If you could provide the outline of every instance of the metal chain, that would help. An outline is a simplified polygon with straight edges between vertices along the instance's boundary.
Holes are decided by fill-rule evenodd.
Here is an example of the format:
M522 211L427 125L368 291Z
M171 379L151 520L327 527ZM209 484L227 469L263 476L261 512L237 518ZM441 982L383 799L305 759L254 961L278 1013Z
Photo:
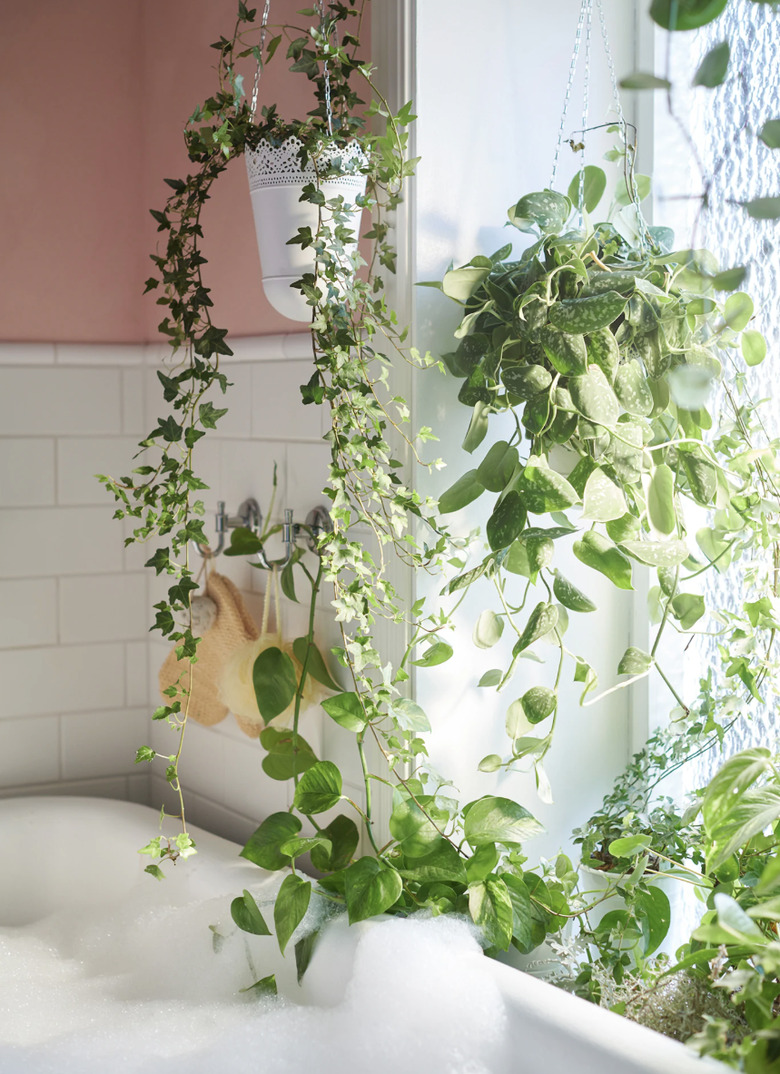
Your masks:
M574 47L571 60L557 140L549 188L553 189L556 179L565 126L569 105L580 49L582 33L586 13L591 9L592 0L581 0L580 9Z
M629 144L626 131L626 124L620 96L614 60L609 42L603 5L603 0L597 0L602 39L610 76L613 97L622 141L626 155L627 175L630 179L631 185L630 193L632 202L635 208L641 249L646 250L650 242L646 223L640 205L640 200L634 172L635 156L635 147Z
M331 89L329 69L327 59L325 59L323 65L326 118L329 136L333 136L333 119L331 99ZM318 0L318 7L320 15L320 28L322 33L325 23L325 11L324 0Z
M256 112L260 77L263 67L262 57L265 46L267 31L267 24L270 12L270 6L271 0L265 0L264 10L261 19L261 31L251 101L250 110L250 117L253 121Z
M578 205L581 219L584 213L585 154L585 133L588 127L591 55L592 7L589 3L587 14L583 97L582 130L580 157L578 192Z

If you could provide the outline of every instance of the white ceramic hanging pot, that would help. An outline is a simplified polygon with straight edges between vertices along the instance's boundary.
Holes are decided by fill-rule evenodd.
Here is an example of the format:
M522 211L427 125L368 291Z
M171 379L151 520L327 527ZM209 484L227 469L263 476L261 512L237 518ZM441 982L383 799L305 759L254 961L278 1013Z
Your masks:
M311 321L312 310L302 293L290 286L313 269L314 257L312 249L288 244L288 240L296 235L299 229L309 227L314 235L318 225L318 206L299 199L305 184L318 183L327 201L341 195L352 217L351 230L358 236L362 209L354 203L365 192L366 176L359 171L367 161L357 142L347 147L327 147L317 156L317 169L311 159L302 167L300 157L301 141L294 136L275 147L263 139L256 150L248 150L245 155L265 296L275 309L291 320ZM332 169L338 167L341 174L319 180L316 173ZM345 246L345 257L352 257L358 243Z

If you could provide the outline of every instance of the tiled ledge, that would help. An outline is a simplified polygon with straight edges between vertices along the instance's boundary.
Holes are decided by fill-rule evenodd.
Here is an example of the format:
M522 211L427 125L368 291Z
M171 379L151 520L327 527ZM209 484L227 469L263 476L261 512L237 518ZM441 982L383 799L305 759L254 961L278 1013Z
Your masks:
M0 342L0 365L41 366L53 365L72 366L101 366L120 367L161 364L169 352L164 341L145 344L64 343L22 342ZM311 355L311 337L306 330L295 333L245 337L227 337L235 356L224 356L223 361L248 363L286 359L308 359Z

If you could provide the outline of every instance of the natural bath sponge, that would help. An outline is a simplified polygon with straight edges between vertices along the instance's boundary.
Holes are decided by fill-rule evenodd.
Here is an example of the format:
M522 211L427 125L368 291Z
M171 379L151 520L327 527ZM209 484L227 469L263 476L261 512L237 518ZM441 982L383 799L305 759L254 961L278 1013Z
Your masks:
M197 648L197 662L192 666L188 659L178 660L174 649L169 654L159 672L159 684L164 700L171 701L163 692L179 682L188 690L192 671L191 695L189 699L188 716L199 723L210 726L224 719L229 710L219 696L219 683L225 666L235 651L258 637L258 631L235 585L225 577L215 572L210 575L206 584L206 595L217 609L211 626L204 631ZM182 709L186 704L186 698L182 698Z
M275 569L269 580L265 596L260 635L236 648L224 665L220 681L220 697L234 715L241 730L250 737L257 738L265 726L291 726L294 714L294 702L266 724L259 710L254 688L253 673L254 663L261 652L271 648L277 648L291 660L296 678L300 681L301 665L293 650L293 644L283 638L280 613L279 582ZM310 676L305 681L302 699L302 709L318 702L324 694L314 679ZM274 604L274 630L269 627L270 607L272 599Z

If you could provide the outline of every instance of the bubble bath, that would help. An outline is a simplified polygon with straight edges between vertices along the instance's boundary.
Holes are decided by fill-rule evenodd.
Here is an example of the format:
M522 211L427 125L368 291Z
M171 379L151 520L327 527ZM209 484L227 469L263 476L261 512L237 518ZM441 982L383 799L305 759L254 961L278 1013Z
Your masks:
M274 938L249 936L234 926L229 909L232 898L248 887L268 919L281 875L267 874L237 857L239 847L204 832L195 832L199 855L168 870L171 878L160 884L143 874L143 863L133 852L155 832L156 814L145 807L105 800L49 798L0 801L0 853L5 864L0 903L0 1074L124 1074L163 1071L172 1074L297 1074L302 1070L328 1074L517 1074L544 1069L600 1074L703 1071L709 1066L678 1045L483 956L473 925L455 918L392 918L348 928L342 916L327 922L328 904L316 907L300 928L322 927L322 936L301 987L297 984L293 957L281 958ZM261 998L240 990L275 972L280 996Z

